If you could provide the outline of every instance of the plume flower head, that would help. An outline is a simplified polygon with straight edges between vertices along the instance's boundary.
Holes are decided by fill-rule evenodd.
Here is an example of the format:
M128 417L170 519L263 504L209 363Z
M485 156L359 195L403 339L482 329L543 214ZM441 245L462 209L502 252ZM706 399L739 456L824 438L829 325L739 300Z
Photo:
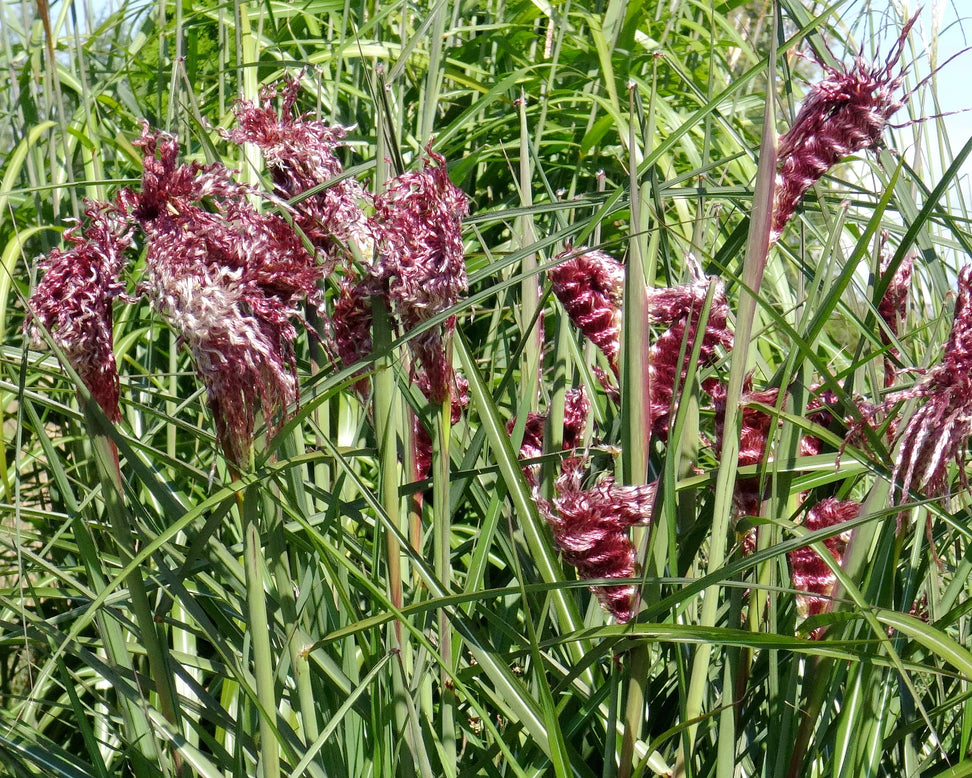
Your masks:
M277 214L261 214L248 201L249 190L234 183L225 169L178 163L178 144L170 135L142 135L145 171L141 193L127 192L126 197L147 238L146 273L140 289L189 347L206 390L219 441L228 459L238 468L248 465L257 407L263 412L269 435L297 397L293 345L297 332L292 320L300 315L296 306L305 299L317 300L317 285L323 271L285 220Z
M387 284L388 298L405 332L416 328L457 303L468 287L461 234L462 220L468 212L468 201L464 193L449 180L444 158L431 150L430 144L423 170L403 173L390 181L386 191L375 199L375 212L372 222L377 239L381 276ZM455 317L449 317L442 325L427 330L409 340L412 352L428 376L431 401L441 404L448 395L451 372L447 350L447 341L455 327Z
M347 275L339 282L339 290L330 317L331 329L333 337L333 347L342 366L347 367L367 358L373 351L372 329L373 323L372 297L380 293L374 278L370 276L360 279ZM357 373L359 377L355 384L355 389L361 397L366 396L369 384L367 378L362 375L363 369Z
M106 416L115 423L120 420L119 397L119 378L113 348L113 301L124 294L124 286L120 277L125 265L125 253L132 243L132 226L129 217L118 204L87 202L85 208L87 225L77 224L66 231L64 237L71 247L66 250L54 249L39 263L43 276L31 295L25 329L36 343L41 342L39 327L47 329Z
M826 77L812 86L791 127L779 140L779 170L776 181L775 199L770 239L771 243L778 240L807 190L829 170L844 158L860 151L878 147L889 119L905 102L898 95L904 76L904 69L895 72L902 53L905 40L917 18L917 14L904 27L894 47L884 63L872 65L858 54L850 68L836 68L818 62Z
M915 387L891 394L884 406L917 397L922 403L911 416L899 437L897 454L892 474L892 482L900 487L901 498L907 499L911 488L923 489L931 496L945 496L948 491L948 462L955 461L961 467L968 439L972 432L972 266L967 266L959 273L958 288L952 328L940 363L930 369Z
M416 479L427 478L431 470L433 447L431 435L417 414L413 414L414 475ZM462 411L469 405L469 385L468 380L458 373L453 373L452 380L453 385L451 393L450 422L453 426L462 419ZM423 375L419 377L418 386L428 400L430 390L428 378Z
M552 286L552 291L561 303L574 325L603 352L611 368L617 377L625 276L624 265L603 251L586 247L576 248L568 248L556 257L562 261L548 271Z
M299 198L292 206L295 223L316 249L329 271L339 260L352 258L356 250L362 258L370 259L374 246L371 227L364 209L371 206L371 197L356 179L343 177L343 167L335 153L344 143L348 128L312 119L297 112L296 103L300 89L300 78L293 78L280 85L269 85L261 92L261 104L242 101L236 105L237 128L224 134L234 143L250 142L259 147L272 176L278 196L287 199ZM323 190L304 196L308 191L328 182L333 182ZM274 105L279 96L281 104L279 117Z
M698 334L701 315L708 290L709 280L700 280L696 282L669 288L648 289L648 317L651 322L669 324L668 328L649 347L647 384L649 409L649 426L660 439L667 440L671 418L675 388L682 385L686 378L693 344ZM724 285L719 279L712 279L715 288L708 316L702 334L699 355L699 365L711 365L715 363L719 346L729 351L733 344L733 335L728 324L729 309ZM711 380L702 387L710 391L716 382ZM685 352L680 361L684 342Z
M583 444L591 411L591 403L585 389L582 385L565 393L563 434L562 439L562 450L576 449ZM544 449L544 438L547 415L530 411L527 416L520 452L520 459L534 459L542 456ZM523 472L529 483L536 486L540 468L538 464L525 466ZM507 433L511 435L517 421L514 417L507 423Z
M829 608L830 600L837 577L821 556L811 546L805 546L789 552L792 580L797 592L797 607L801 615L805 618L821 614ZM860 503L830 497L820 501L808 511L802 525L811 532L837 526L857 517L861 509ZM824 545L834 560L840 565L850 537L850 531L845 531L825 539ZM815 630L810 636L816 639L821 638L821 630Z
M880 331L881 341L887 348L884 364L884 382L886 387L890 387L895 381L895 361L899 359L899 353L893 342L899 335L907 313L907 305L913 270L913 260L909 257L905 257L891 277L884 294L878 305L878 312L887 328ZM890 271L889 263L891 256L887 256L881 266L882 273L886 274Z
M636 552L629 536L631 526L648 524L651 518L657 485L619 486L609 475L587 490L582 488L584 465L581 458L568 458L563 462L562 473L555 485L556 495L551 504L539 500L541 510L566 561L577 569L581 579L631 579L637 574ZM627 623L635 613L637 588L631 581L622 584L593 586L592 590L603 607L620 623Z

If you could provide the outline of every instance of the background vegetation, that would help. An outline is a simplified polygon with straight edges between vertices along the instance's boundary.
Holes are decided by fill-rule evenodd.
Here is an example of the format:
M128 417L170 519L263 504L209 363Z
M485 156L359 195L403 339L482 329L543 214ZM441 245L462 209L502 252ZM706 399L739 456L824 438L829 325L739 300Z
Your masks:
M423 3L342 0L125 3L105 15L85 2L0 5L0 151L0 408L5 455L0 461L0 760L10 775L835 776L972 775L969 511L964 470L950 470L951 500L923 501L903 520L888 498L893 453L878 435L843 448L845 429L825 434L822 454L801 457L794 443L807 426L808 387L824 383L852 419L852 395L879 406L884 394L880 258L916 256L908 323L897 340L902 368L937 364L950 326L955 279L972 239L957 170L972 146L950 147L934 118L884 135L888 147L836 168L813 189L759 278L750 217L767 212L756 179L772 175L773 139L761 131L766 114L785 132L820 65L850 60L875 29L902 26L905 13L867 14L851 29L839 21L842 7L803 0L645 3L487 0ZM472 205L463 233L471 290L456 307L455 365L470 382L470 404L438 450L435 483L411 483L399 461L412 408L432 424L432 412L410 384L405 335L367 363L381 389L382 429L313 340L297 342L301 402L291 422L258 454L255 469L234 479L217 447L210 413L187 351L145 303L117 309L114 340L122 378L122 422L112 427L81 411L75 377L48 351L30 350L21 330L38 257L59 245L67 219L141 176L140 122L178 134L184 159L224 162L248 182L269 184L259 155L216 132L234 126L233 101L257 98L261 86L295 74L301 77L300 109L350 129L344 167L372 187L398 165L413 169L430 140ZM618 405L590 373L597 356L570 325L543 272L567 244L602 246L658 288L690 281L693 261L725 282L738 336L733 354L685 381L670 444L647 443L633 402L643 387L623 374ZM652 529L636 529L644 607L631 624L615 625L559 554L521 473L506 422L536 410L562 415L565 390L581 384L592 398L595 424L588 438L596 467L629 484L663 478ZM733 521L731 497L737 465L716 455L713 408L694 387L706 375L727 376L734 367L760 387L791 387L767 461L744 472L766 484L761 518ZM798 494L865 499L833 611L801 625L787 553L807 543ZM917 32L905 46L906 91L935 65ZM120 452L123 500L112 494L98 463L108 439ZM932 80L894 118L935 113ZM624 365L636 364L649 332L626 331ZM740 538L758 525L757 551L744 556ZM259 528L259 555L244 555L249 527ZM255 587L267 622L253 622ZM916 373L903 370L896 387L912 385ZM927 514L940 565L925 537ZM929 155L945 173L929 180Z

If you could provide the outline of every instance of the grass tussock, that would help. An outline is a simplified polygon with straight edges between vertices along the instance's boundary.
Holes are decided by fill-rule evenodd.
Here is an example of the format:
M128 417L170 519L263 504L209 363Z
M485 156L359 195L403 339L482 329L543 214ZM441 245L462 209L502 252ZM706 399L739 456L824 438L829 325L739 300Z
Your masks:
M0 405L5 454L0 471L0 762L11 775L277 776L959 776L971 773L968 522L970 227L960 172L972 146L944 141L921 23L870 9L848 30L835 9L805 0L719 4L353 3L121 3L102 9L70 1L0 6L0 57L11 75L0 87ZM881 18L895 29L880 46L870 36Z

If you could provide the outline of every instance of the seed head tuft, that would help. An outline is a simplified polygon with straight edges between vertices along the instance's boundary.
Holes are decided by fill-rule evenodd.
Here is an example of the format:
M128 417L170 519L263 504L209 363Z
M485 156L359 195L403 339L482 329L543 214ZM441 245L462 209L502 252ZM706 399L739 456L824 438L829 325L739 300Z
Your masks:
M613 372L618 376L618 365L625 273L623 265L605 252L585 247L569 248L556 257L563 260L548 271L554 293L560 301L574 325L604 353Z
M817 615L827 610L836 580L834 573L814 549L807 545L789 553L793 584L798 591L797 602L798 610L804 618ZM806 514L803 525L810 532L838 525L857 517L860 513L861 505L853 501L839 500L835 498L825 498L812 507ZM842 560L850 535L849 530L824 540L825 546L838 565ZM811 636L817 639L822 635L818 629Z
M708 280L669 288L650 289L648 293L648 313L650 321L657 323L669 323L668 327L650 347L648 358L649 426L663 441L667 440L675 389L684 382L708 287ZM703 333L699 356L699 365L710 365L715 362L717 346L721 346L727 350L732 349L733 335L728 326L729 310L722 281L715 280L717 285ZM716 383L709 381L702 387L710 391ZM685 342L684 358L678 360Z
M227 138L237 144L249 142L259 147L273 178L277 195L288 200L298 198L292 205L295 223L317 250L328 271L341 259L350 259L356 250L360 257L370 260L374 247L372 231L362 206L370 206L371 197L354 178L342 178L343 168L335 153L342 144L347 128L311 119L297 113L296 102L300 89L300 81L296 77L279 86L271 84L262 91L260 105L243 101L236 105L237 128L225 134ZM279 94L282 104L279 118L274 106ZM323 190L307 195L309 191L331 181Z
M259 213L248 201L249 190L233 182L228 171L217 165L178 164L178 145L173 137L144 131L140 144L145 155L142 191L123 193L147 238L146 273L141 288L157 311L178 332L193 354L198 374L206 387L218 438L226 456L238 468L249 463L257 407L262 410L270 435L297 396L293 344L297 333L292 319L299 316L298 302L315 298L323 269L306 250L302 242L281 215Z
M389 299L401 325L408 332L456 304L468 288L461 235L462 218L468 213L468 201L464 193L450 181L442 156L431 151L430 145L424 170L404 173L391 181L386 191L375 199L375 213L372 223L377 239L382 279L387 282ZM427 330L409 341L412 352L428 376L431 401L441 403L448 395L451 372L446 345L455 327L455 317L450 317L440 326Z
M567 562L576 567L582 579L618 579L634 577L637 571L636 553L628 535L629 527L650 523L656 488L655 484L643 486L620 486L610 477L606 477L592 488L582 490L583 460L571 457L563 462L562 474L555 484L556 495L551 505L541 500L540 507ZM634 616L636 587L632 582L623 584L591 587L600 602L621 624L629 621Z
M913 413L899 438L897 455L891 481L900 487L900 496L906 500L912 488L924 489L929 496L944 496L948 493L947 464L954 460L961 467L967 440L972 432L972 299L972 266L967 266L959 273L957 297L952 328L941 362L929 370L915 387L891 394L884 406L917 397L923 404Z
M106 416L114 422L120 421L119 398L119 380L113 348L112 326L113 320L112 303L125 292L120 277L125 264L125 252L133 242L131 220L118 204L87 202L85 208L88 225L77 224L65 232L64 237L71 246L68 250L54 249L39 263L44 275L31 295L25 329L36 343L41 343L39 327L47 329Z
M792 126L779 141L779 171L777 176L773 219L770 236L771 243L776 242L808 189L832 167L846 157L859 151L877 148L890 118L904 103L897 95L904 76L904 69L894 72L902 53L904 42L918 16L914 16L904 27L892 51L883 64L869 65L859 54L849 69L835 68L819 63L827 78L813 85Z

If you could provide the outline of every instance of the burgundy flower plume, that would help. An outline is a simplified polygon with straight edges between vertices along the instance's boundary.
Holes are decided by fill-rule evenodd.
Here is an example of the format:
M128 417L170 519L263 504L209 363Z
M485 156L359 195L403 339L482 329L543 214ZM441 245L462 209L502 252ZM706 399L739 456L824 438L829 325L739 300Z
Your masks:
M637 572L636 551L629 537L630 526L649 524L657 486L621 486L608 476L591 488L583 489L581 485L586 465L586 456L570 456L561 462L561 474L555 482L555 496L552 502L537 496L537 504L567 562L576 568L581 579L631 579ZM582 444L591 409L590 402L582 386L566 392L562 450L575 449ZM634 615L636 587L632 582L623 584L591 587L603 607L621 623L627 622ZM524 460L539 457L544 453L544 430L547 419L545 414L531 413L527 418L520 455ZM525 477L535 488L538 483L539 465L529 465L524 468ZM509 433L515 425L515 418L506 426Z
M548 271L553 292L563 306L574 325L603 352L614 374L618 377L618 366L625 273L623 265L605 252L585 247L574 249L569 248L556 257L564 260Z
M251 142L259 147L273 178L278 195L287 199L294 199L343 174L343 168L335 154L347 132L346 128L298 115L294 106L301 86L298 78L286 82L279 88L273 84L262 91L260 106L242 101L235 109L238 127L225 135L235 143ZM374 246L372 232L362 206L370 206L371 197L355 178L341 178L321 191L302 197L291 206L295 214L294 221L318 252L328 272L340 260L350 260L356 251L360 257L370 261ZM279 93L283 97L279 119L274 106Z
M431 470L433 447L433 443L430 434L417 414L413 414L414 478L419 479L427 478ZM451 394L450 422L453 426L460 421L463 409L469 405L469 385L467 379L455 372L452 379L454 385ZM429 394L429 387L428 380L425 374L420 374L418 384L420 389L428 400Z
M885 387L889 387L894 383L895 375L894 363L899 357L897 349L893 344L893 339L897 338L907 313L908 292L910 288L913 266L911 258L907 256L901 263L891 279L878 307L878 312L887 327L887 332L883 328L880 333L881 341L888 349L884 361L884 379ZM887 262L883 262L881 271L887 273Z
M457 303L468 287L461 234L462 219L468 212L468 201L464 193L450 181L443 157L428 148L429 157L422 171L404 173L391 181L386 191L375 199L375 213L372 222L377 238L381 274L388 287L388 296L399 321L407 333ZM412 352L428 376L430 401L442 403L450 392L451 371L446 346L456 323L454 315L437 327L427 330L409 341Z
M797 592L797 606L801 615L805 618L821 614L829 608L831 595L836 581L834 573L816 551L808 545L789 552L792 579ZM802 525L810 532L839 525L860 515L861 505L853 501L843 501L833 498L825 498L812 507L806 515ZM827 539L823 543L835 561L840 565L851 533L846 530ZM820 630L816 630L810 635L816 639L821 636Z
M648 357L649 427L663 441L667 440L675 388L685 380L709 284L708 279L671 288L653 288L648 290L648 317L652 323L666 323L670 325L650 347ZM699 356L699 365L712 365L715 361L718 346L728 350L733 346L733 335L728 326L729 310L723 282L716 280L716 288L703 333ZM714 379L702 386L710 393L718 382ZM679 356L685 342L685 354L680 363Z
M539 507L568 563L576 567L581 579L629 579L635 576L638 568L635 549L629 537L629 529L636 525L645 525L650 522L655 496L656 484L637 486L620 486L609 475L591 488L581 489L584 467L582 459L572 458L564 461L562 474L555 484L556 495L551 504L539 499ZM629 621L634 614L637 589L635 583L627 583L591 587L601 604L620 624Z
M583 385L566 392L565 399L562 447L565 451L579 447L583 442L591 409L590 401ZM544 452L544 436L547 414L531 412L527 415L520 452L521 459L533 459L542 456ZM534 464L523 467L523 472L529 484L536 486L539 476L539 465ZM509 420L506 433L511 434L515 426L516 418Z
M25 329L37 343L41 342L39 325L50 331L55 343L64 351L70 363L108 418L116 422L120 420L119 399L119 380L113 348L112 327L112 303L125 289L120 277L125 264L125 252L132 243L131 221L117 204L88 202L85 207L88 225L78 224L66 231L65 238L73 246L66 251L55 249L41 261L44 276L31 295Z
M948 491L947 464L954 459L962 473L962 459L972 428L972 266L967 266L959 273L957 297L952 328L941 362L929 370L915 387L891 394L884 407L901 401L916 398L924 403L913 413L899 438L897 455L892 475L892 483L899 487L901 498L907 500L912 488L923 489L931 496L944 496Z
M376 280L370 275L360 281L346 275L340 282L338 295L334 303L330 319L333 338L333 348L343 366L348 367L370 356L373 350L372 330L373 322L372 295L381 294ZM357 373L359 377L355 382L354 388L361 398L365 398L368 391L369 383L362 370Z
M812 87L789 131L779 141L779 171L777 175L773 219L770 236L771 243L776 242L808 189L832 167L846 157L860 151L877 147L890 118L905 103L895 95L902 83L904 72L893 73L902 54L905 39L917 19L917 14L904 27L891 53L882 65L868 65L860 54L849 69L839 69L820 64L827 77Z
M179 164L177 143L170 135L150 133L146 127L139 143L144 151L144 173L141 193L122 193L147 237L146 275L142 288L156 309L176 329L192 351L198 373L205 385L219 440L228 459L238 468L248 465L257 408L263 411L269 433L275 429L278 419L297 398L293 346L298 302L315 296L323 269L306 250L301 240L280 215L258 213L248 201L249 191L231 180L229 171L219 165Z

